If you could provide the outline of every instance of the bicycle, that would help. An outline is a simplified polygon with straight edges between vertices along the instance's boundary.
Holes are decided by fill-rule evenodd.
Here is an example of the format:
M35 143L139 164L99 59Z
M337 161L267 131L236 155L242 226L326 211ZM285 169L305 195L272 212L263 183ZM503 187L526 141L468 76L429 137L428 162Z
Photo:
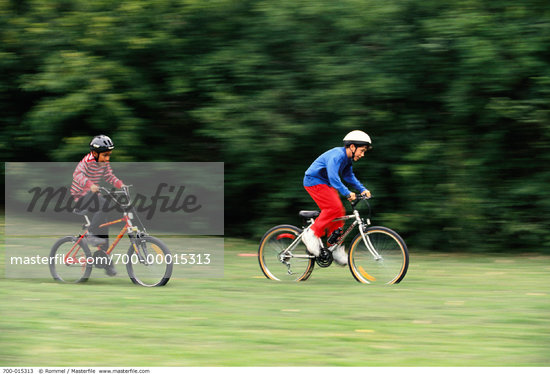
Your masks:
M337 246L341 245L354 228L358 226L359 232L351 242L350 249L348 253L348 265L352 275L358 282L367 284L374 283L394 284L398 283L405 277L409 262L409 256L407 247L403 239L394 231L388 228L380 226L370 226L371 209L366 197L360 195L351 204L354 213L340 217L334 221L341 221L354 220L342 234L336 239L327 241L327 246L323 245L320 255L316 257L308 252L301 239L304 230L310 227L319 215L320 211L300 211L299 216L308 223L303 229L287 224L275 226L267 231L261 239L258 251L258 257L261 270L268 279L279 281L306 281L310 276L316 263L321 267L329 267L333 261L332 252ZM365 201L369 209L368 218L362 219L356 207L360 201Z
M131 244L126 255L119 256L125 264L128 275L134 284L150 287L167 285L172 273L172 256L166 245L159 239L147 234L145 228L141 230L131 222L134 216L141 222L134 209L131 205L129 186L123 186L122 190L111 192L104 187L100 187L100 192L113 200L123 211L122 218L102 224L100 228L124 222L124 226L106 251L99 250L99 244L93 242L92 238L87 235L90 222L88 217L89 211L76 209L72 212L84 217L86 221L79 234L62 237L54 243L50 252L49 266L52 277L57 281L65 283L79 283L88 281L94 265L98 268L105 268L112 265L111 254L126 232ZM98 246L98 250L92 255L90 247Z

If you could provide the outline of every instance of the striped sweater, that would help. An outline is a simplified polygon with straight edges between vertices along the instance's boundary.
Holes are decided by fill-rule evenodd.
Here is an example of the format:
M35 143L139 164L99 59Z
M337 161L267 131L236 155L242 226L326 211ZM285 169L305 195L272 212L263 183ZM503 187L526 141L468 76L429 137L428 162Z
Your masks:
M109 163L107 162L98 163L90 151L78 164L73 174L73 179L71 187L71 194L76 202L77 201L88 192L93 184L97 184L102 180L104 180L117 188L121 188L123 186L123 182L115 176Z

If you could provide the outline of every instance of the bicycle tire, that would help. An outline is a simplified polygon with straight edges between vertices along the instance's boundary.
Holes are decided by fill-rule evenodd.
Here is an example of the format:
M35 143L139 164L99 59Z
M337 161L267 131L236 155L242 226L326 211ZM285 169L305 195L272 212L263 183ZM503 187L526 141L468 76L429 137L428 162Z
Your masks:
M380 255L381 259L375 259L366 246L360 233L353 239L348 256L348 262L351 273L358 282L368 284L372 283L395 284L400 283L407 273L409 262L409 256L407 247L404 240L394 231L388 228L380 226L368 227L364 234Z
M166 245L158 238L151 236L146 236L135 240L137 242L131 244L128 251L128 261L126 264L127 271L130 278L134 284L149 287L154 287L163 286L167 284L172 274L173 266L172 256L170 251Z
M93 268L93 262L87 259L92 259L90 251L86 243L82 240L77 244L79 237L73 236L67 236L57 240L52 247L50 251L49 268L51 274L54 280L65 283L82 283L88 280ZM70 254L72 256L66 256Z
M303 230L291 225L279 225L268 230L261 239L258 251L258 258L260 267L264 275L269 279L277 281L304 281L308 279L314 269L315 261L314 257L310 257L305 246L300 239L293 251L291 255L281 259L280 253L290 245L300 234ZM292 255L297 255L302 257L292 257Z

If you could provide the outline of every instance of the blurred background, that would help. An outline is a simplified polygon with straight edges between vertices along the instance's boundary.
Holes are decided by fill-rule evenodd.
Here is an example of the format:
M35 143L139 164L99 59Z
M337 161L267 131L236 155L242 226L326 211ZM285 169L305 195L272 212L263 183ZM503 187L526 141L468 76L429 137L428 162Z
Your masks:
M317 156L331 147L340 146L345 133L360 128L373 138L374 150L354 166L356 176L373 192L374 223L395 228L414 250L495 252L510 251L550 253L550 3L546 0L507 1L477 0L339 1L179 0L0 0L0 153L2 161L81 161L93 134L109 134L117 146L110 161L164 161L225 162L225 236L259 239L270 226L282 223L300 224L296 211L316 208L302 186L303 173Z

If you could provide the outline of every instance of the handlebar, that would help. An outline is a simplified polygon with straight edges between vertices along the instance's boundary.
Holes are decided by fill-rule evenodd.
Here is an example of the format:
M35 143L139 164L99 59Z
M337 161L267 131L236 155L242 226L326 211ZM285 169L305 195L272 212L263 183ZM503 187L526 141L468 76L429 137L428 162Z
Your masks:
M126 207L130 205L130 203L129 188L133 186L131 185L124 185L120 188L122 189L112 191L104 187L99 187L99 192L110 197L119 205L123 207ZM116 197L116 195L123 195L127 197L129 201L125 204L121 203Z
M351 206L354 208L359 202L364 200L368 200L373 197L368 197L364 195L356 195L356 199L350 202Z
M125 191L129 191L129 188L134 186L132 185L124 185L118 190L113 191L101 186L99 188L100 191L106 194L118 194L125 193Z
M354 210L355 210L356 205L360 203L359 202L363 201L367 204L368 210L368 214L367 218L371 219L370 218L372 213L371 207L367 200L371 199L373 197L367 197L363 195L356 195L356 199L350 202L351 205Z

